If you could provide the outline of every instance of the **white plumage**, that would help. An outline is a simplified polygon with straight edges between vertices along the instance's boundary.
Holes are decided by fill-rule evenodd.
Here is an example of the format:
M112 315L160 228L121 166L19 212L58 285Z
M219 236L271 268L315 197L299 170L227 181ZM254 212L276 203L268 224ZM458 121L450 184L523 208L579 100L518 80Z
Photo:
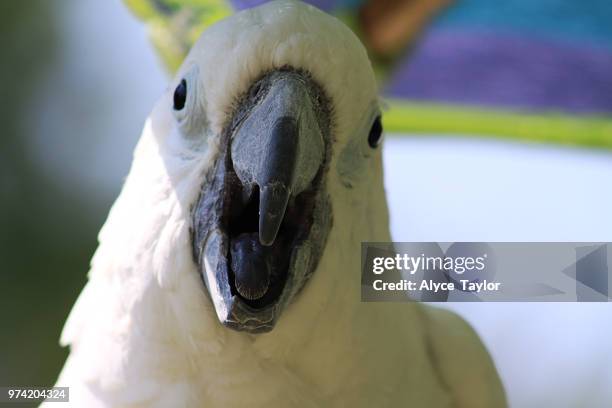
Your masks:
M365 50L351 31L335 19L310 6L291 1L275 1L257 8L241 12L207 29L191 51L171 87L155 107L145 125L128 178L103 227L86 286L75 305L62 334L61 343L72 349L57 384L70 387L71 406L84 407L323 407L332 406L495 407L504 405L504 396L495 368L476 335L461 319L447 312L412 303L378 304L360 302L360 242L365 241L389 241L388 217L382 179L381 150L372 150L367 143L368 130L378 108L375 79ZM272 333L254 335L230 330L219 323L193 259L190 230L192 208L201 190L203 175L219 153L219 138L238 98L261 73L285 66L307 71L324 89L332 104L332 135L331 158L326 183L333 210L333 225L316 272L280 318ZM172 113L172 90L183 77L192 77L191 109L180 116Z

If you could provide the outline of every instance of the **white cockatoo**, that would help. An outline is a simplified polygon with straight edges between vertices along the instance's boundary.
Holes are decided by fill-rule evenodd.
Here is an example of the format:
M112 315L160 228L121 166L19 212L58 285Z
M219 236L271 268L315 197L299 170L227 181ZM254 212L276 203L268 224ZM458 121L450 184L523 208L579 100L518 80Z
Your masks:
M146 121L128 178L101 231L88 282L75 305L62 334L61 343L71 349L57 385L70 387L70 405L77 407L488 407L505 406L504 392L491 359L473 330L455 314L416 303L360 303L361 241L390 241L387 207L383 185L381 146L381 114L374 75L364 47L349 29L333 17L300 2L281 0L238 13L206 30L190 52L172 84Z

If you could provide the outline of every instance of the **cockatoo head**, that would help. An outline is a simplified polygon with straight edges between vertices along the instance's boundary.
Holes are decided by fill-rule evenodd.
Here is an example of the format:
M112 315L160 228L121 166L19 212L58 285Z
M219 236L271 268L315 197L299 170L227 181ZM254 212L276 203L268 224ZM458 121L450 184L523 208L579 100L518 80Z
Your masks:
M192 247L195 261L220 322L229 328L254 333L270 331L289 304L305 295L302 290L308 279L318 274L335 275L343 271L321 270L322 258L351 245L354 257L359 257L359 241L375 238L339 224L360 223L365 216L380 217L380 222L386 223L386 214L368 213L374 201L385 202L379 191L369 191L369 185L382 184L380 149L382 129L375 80L366 52L355 35L336 19L304 3L282 0L236 14L206 30L186 59L167 94L156 108L158 117L171 117L166 124L163 153L173 157L164 161L174 163L171 177L184 178L178 193L189 206Z

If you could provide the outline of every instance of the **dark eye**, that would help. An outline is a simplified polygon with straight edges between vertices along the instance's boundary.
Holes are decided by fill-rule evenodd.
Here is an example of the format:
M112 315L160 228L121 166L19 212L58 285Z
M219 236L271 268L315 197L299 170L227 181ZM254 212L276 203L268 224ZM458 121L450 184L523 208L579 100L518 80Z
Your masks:
M173 104L174 110L180 111L184 108L186 100L187 92L187 86L186 82L183 78L180 83L176 88L174 92L173 100Z
M370 148L377 148L382 140L382 132L383 130L380 116L378 116L373 123L368 136L368 141Z

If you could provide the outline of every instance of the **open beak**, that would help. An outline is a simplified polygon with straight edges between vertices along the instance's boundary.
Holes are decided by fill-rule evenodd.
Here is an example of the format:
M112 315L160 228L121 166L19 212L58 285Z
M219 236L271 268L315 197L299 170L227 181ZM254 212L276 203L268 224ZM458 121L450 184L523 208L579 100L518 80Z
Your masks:
M331 212L328 197L322 186L327 167L329 134L329 111L322 91L306 73L284 69L270 72L255 82L234 113L232 122L223 134L223 149L206 181L193 214L195 255L220 322L230 328L257 333L271 330L282 311L316 268L331 225Z

